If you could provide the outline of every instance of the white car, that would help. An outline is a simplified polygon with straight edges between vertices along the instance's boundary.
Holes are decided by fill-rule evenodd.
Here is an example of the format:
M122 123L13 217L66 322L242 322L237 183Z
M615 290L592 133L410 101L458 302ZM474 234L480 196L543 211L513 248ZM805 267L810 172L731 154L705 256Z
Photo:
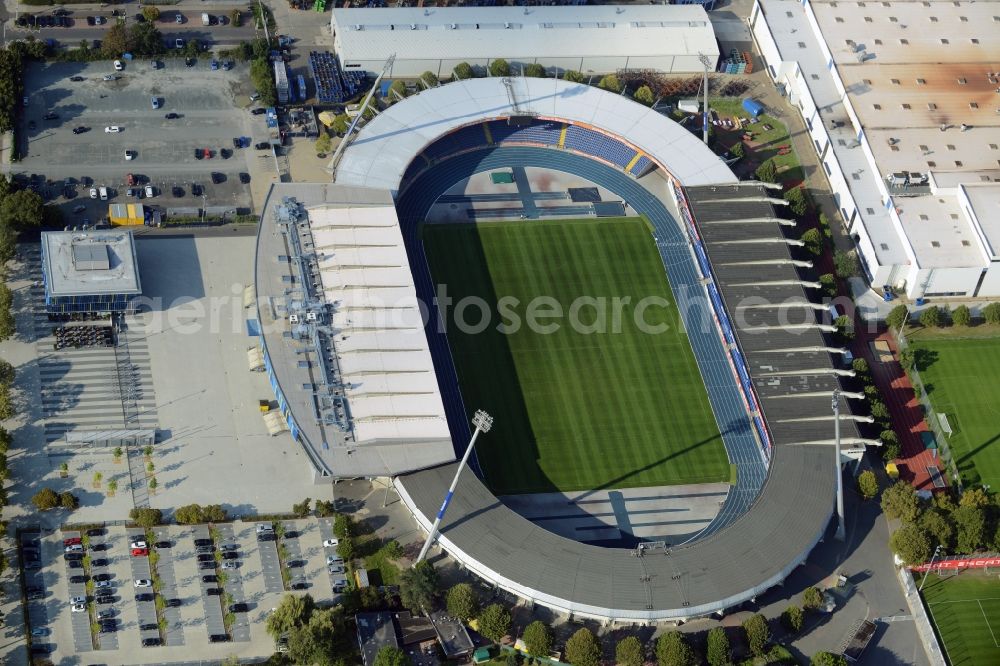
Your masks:
M42 627L38 628L32 629L31 634L34 637L41 637L48 636L51 631L47 628Z
M333 565L339 565L343 564L343 559L338 556L328 556L326 559L326 563L328 566Z
M108 133L119 133L123 131L121 126L108 126L106 127L105 128L105 132Z
M147 542L143 540L136 540L131 543L130 546L131 549L143 549L148 548Z
M86 612L87 608L85 603L77 603L72 606L71 609L73 613L79 613Z
M86 603L86 598L82 596L75 596L70 599L70 605L82 604Z
M324 541L323 544L324 547L337 547L339 544L339 540L336 538L332 538Z
M82 552L84 547L80 544L73 544L64 548L64 553Z
M90 198L93 199L97 199L98 197L98 193L96 188L90 188L89 193Z
M103 580L102 581L98 581L94 584L95 589L106 589L112 587L112 581Z
M125 158L128 162L129 161L134 159L136 155L136 152L131 150L126 150L125 153Z
M152 586L152 581L148 579L136 579L134 582L134 588L148 588Z
M185 43L183 39L181 38L176 38L174 43L176 49L180 49L184 48Z
M153 186L150 185L146 185L144 189L145 191L145 195L147 198L151 198L155 196L154 190Z
M119 60L115 60L113 64L115 70L117 71L121 71L125 68L124 67L123 63Z

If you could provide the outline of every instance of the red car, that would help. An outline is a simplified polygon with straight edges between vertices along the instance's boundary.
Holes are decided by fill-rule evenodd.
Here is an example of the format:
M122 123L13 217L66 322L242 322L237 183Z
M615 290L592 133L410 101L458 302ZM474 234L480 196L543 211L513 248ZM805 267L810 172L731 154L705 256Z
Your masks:
M132 548L131 551L131 555L135 557L148 556L149 552L148 548Z
M72 538L68 538L63 541L64 546L78 545L82 544L82 538L78 537L74 537Z

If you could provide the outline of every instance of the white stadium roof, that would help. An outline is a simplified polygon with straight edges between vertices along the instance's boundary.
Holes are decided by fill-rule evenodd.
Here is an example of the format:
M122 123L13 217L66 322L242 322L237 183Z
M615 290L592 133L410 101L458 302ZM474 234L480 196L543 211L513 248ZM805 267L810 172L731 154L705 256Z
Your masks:
M332 27L337 39L338 51L352 60L384 60L394 53L399 60L425 60L430 58L491 59L500 56L515 59L529 57L540 60L580 56L592 57L646 55L695 55L702 53L715 57L719 52L713 28L703 7L663 5L592 6L484 7L420 8L361 8L333 9Z
M355 437L359 443L399 439L451 439L437 383L400 229L393 206L346 208L317 206L308 208L310 226L320 260L320 279L326 299L335 306L331 325L337 332L335 346L342 379L351 413Z
M425 90L387 109L366 125L344 152L335 175L336 183L398 191L402 177L411 160L430 143L445 134L466 125L514 115L533 115L592 127L622 138L638 149L686 186L737 182L728 167L688 130L657 112L622 96L589 86L556 79L518 77L510 79L516 108L501 78L486 78L461 81Z

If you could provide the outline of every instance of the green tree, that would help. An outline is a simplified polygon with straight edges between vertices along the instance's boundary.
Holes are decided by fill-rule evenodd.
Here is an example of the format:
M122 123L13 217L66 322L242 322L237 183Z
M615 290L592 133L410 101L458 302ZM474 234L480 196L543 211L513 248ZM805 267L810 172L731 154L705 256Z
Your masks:
M734 158L741 158L745 156L745 149L744 145L742 141L738 141L730 147L729 152Z
M290 594L286 594L282 599L277 608L266 618L266 630L271 637L276 639L296 628L306 625L316 608L313 598L308 594L302 596Z
M234 27L242 27L242 16L241 12L237 9L233 9L230 18L231 25Z
M820 231L815 228L810 228L803 233L800 239L805 245L805 248L812 254L817 256L821 254L823 241Z
M79 507L79 500L75 495L68 491L65 491L59 494L59 501L62 508L69 510L74 510Z
M466 62L461 62L452 70L456 79L464 80L468 79L475 78L475 74L471 65Z
M832 239L832 233L829 220L824 212L820 212L818 221L823 234L824 238L828 239Z
M146 470L148 474L153 474L155 471L155 464L151 461L149 462L148 462L146 466Z
M955 552L961 554L970 554L980 549L984 543L986 523L986 517L982 508L972 505L960 506L951 514L956 527Z
M746 641L753 655L759 657L764 654L771 637L769 627L766 618L760 614L754 614L742 623L742 627L746 635Z
M987 324L1000 324L1000 303L991 303L982 308L982 315Z
M260 95L260 103L264 106L274 106L277 102L277 92L274 81L273 74L273 69L270 62L265 58L256 58L251 62L250 73L251 83Z
M349 128L352 120L345 112L334 117L333 123L329 128L339 136L345 135Z
M655 101L655 96L651 88L647 85L643 85L638 88L633 95L634 100L647 106L652 106Z
M834 254L834 261L835 271L838 276L845 279L851 277L855 277L860 273L860 269L856 255L849 251L837 250Z
M659 666L694 666L697 662L696 655L683 634L678 631L669 631L658 638L656 645L656 655Z
M983 488L969 488L963 492L959 500L959 507L970 506L983 508L988 506L992 503L990 497Z
M789 207L796 217L802 217L807 213L810 207L809 195L802 186L789 189L783 195L785 200L789 203Z
M958 305L952 313L951 319L953 324L960 327L966 327L970 325L972 318L970 309L964 305Z
M93 486L96 488L100 488L103 479L103 475L100 471L96 471L93 476Z
M469 583L460 583L451 587L447 594L446 601L446 605L449 615L467 621L473 618L478 614L480 607L478 596L474 588Z
M151 23L135 23L129 29L130 33L129 38L132 45L133 53L137 55L150 56L158 55L164 53L165 49L163 36L157 28Z
M437 573L432 564L425 560L418 563L413 567L406 570L400 575L400 599L404 606L414 611L422 611L428 613L434 609L436 600L439 594Z
M397 78L389 87L387 96L386 97L389 103L394 103L407 97L407 88L405 82Z
M142 8L142 14L149 22L154 22L158 19L160 15L160 11L157 7L153 6L147 6Z
M931 538L932 544L942 546L947 550L953 549L953 541L955 529L950 520L938 509L933 508L924 512L919 519L918 524Z
M893 533L890 539L890 548L908 565L918 564L927 561L930 556L932 548L928 534L915 524L907 523Z
M878 493L878 482L873 470L866 470L859 475L857 480L858 490L862 497L866 500L874 498Z
M373 666L410 666L411 661L404 651L394 646L385 646L378 651Z
M568 81L574 83L584 83L585 79L582 73L578 71L570 70L566 70L563 74L563 80Z
M926 328L936 328L940 326L942 319L940 309L936 306L930 306L922 311L919 315L919 323Z
M802 600L802 607L808 610L813 610L823 606L823 596L821 591L816 586L810 586L803 591Z
M814 655L810 662L810 666L848 666L847 659L843 656L829 652L823 651Z
M435 87L439 85L439 79L437 75L430 71L424 71L420 76L420 80L425 86L430 87Z
M63 479L68 475L69 467L68 463L64 462L60 464L60 475Z
M0 261L9 261L14 258L16 253L17 239L17 234L13 229L6 227L0 226ZM0 112L0 118L2 118L2 112ZM0 120L0 125L2 125L2 120Z
M315 143L315 150L318 155L329 153L332 147L332 139L326 131L321 131Z
M867 376L870 372L869 367L867 362L864 358L855 358L852 362L852 369L860 376Z
M58 494L50 488L44 487L32 497L31 501L39 510L44 511L50 510L59 506L60 499Z
M0 426L0 452L6 453L9 449L13 442L12 436L8 430Z
M828 273L820 276L819 281L825 295L832 297L837 296L838 288L835 276L832 274Z
M116 463L120 462L123 455L123 451L122 447L118 446L113 451L113 458Z
M535 657L548 657L551 651L552 643L552 635L549 627L540 621L536 620L527 626L523 632L522 636L528 655Z
M535 78L545 78L547 74L545 67L538 63L534 63L527 65L524 69L524 76Z
M846 315L843 315L836 318L833 323L838 329L838 334L843 340L848 341L853 340L855 336L854 325L852 318Z
M886 317L886 323L890 328L898 330L909 321L909 312L907 306L904 304L900 304L895 306Z
M478 618L478 632L493 642L498 643L509 632L511 621L511 614L505 607L499 604L491 604L484 609Z
M11 193L0 201L0 225L5 226L18 231L34 229L38 228L42 222L44 201L40 195L33 191L25 189Z
M781 620L784 626L792 633L798 633L802 628L804 621L804 613L800 607L792 605L785 609L781 616Z
M157 481L156 477L151 477L147 485L151 493L155 494L156 491L159 486L158 479Z
M345 660L340 656L351 650L351 646L346 643L347 634L343 626L342 608L337 607L326 609L314 609L304 624L291 629L288 642L289 647L287 657L292 663L325 666L343 666Z
M334 519L333 526L332 528L335 536L340 539L343 539L352 536L354 532L353 522L349 515L343 514L337 514Z
M310 514L312 498L305 498L304 501L293 505L292 512L296 517L303 518Z
M130 520L139 526L148 529L163 523L162 510L145 507L138 507L130 510L129 515Z
M185 524L189 525L198 524L205 522L204 511L202 507L198 504L190 504L176 508L174 518L178 524Z
M920 501L911 485L903 481L899 481L883 491L881 502L882 511L889 519L899 519L905 522L912 522L916 520L920 511Z
M601 648L597 639L591 631L585 628L580 628L565 642L564 659L574 666L599 666L601 659Z
M890 413L885 403L881 400L872 400L870 406L872 416L878 421L886 424L890 418Z
M355 543L353 537L341 537L337 547L337 553L345 562L349 562L353 560L356 554Z
M154 450L153 446L147 444L143 449L144 456L148 459L152 457Z
M490 63L488 68L491 76L496 77L505 77L510 76L510 65L505 59L497 58Z
M227 512L221 505L216 504L203 507L203 515L206 522L221 522L227 520L228 516Z
M101 45L102 50L107 57L112 58L120 57L123 53L133 51L133 45L132 36L124 22L114 22L104 34L104 38Z
M710 666L728 666L731 662L731 648L729 639L723 627L714 627L708 632L707 639L707 649L706 660Z
M616 662L618 666L643 666L645 660L644 649L640 640L635 636L628 636L618 642L616 646Z
M767 160L755 169L755 175L758 181L766 183L774 183L777 179L777 170L773 160Z
M616 93L620 93L624 87L616 75L612 74L608 74L601 78L598 84L598 87L605 90Z
M109 497L113 497L116 493L118 488L118 483L116 479L111 479L108 484L107 489Z

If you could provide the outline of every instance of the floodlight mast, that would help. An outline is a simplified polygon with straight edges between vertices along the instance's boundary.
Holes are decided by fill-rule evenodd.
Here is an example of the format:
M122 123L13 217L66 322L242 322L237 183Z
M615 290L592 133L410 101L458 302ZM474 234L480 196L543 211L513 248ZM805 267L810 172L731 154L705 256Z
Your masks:
M839 408L841 393L839 389L834 389L832 399L832 407L834 415L835 437L835 463L837 487L837 498L838 526L834 537L839 541L844 541L846 536L842 469L841 464L840 410Z
M440 524L452 498L461 474L469 458L479 434L489 432L492 426L493 418L483 410L477 410L472 420L475 429L468 446L457 468L451 484L425 542L414 565L418 564L425 559L432 544L437 535Z
M703 93L704 97L703 108L703 141L707 146L709 138L708 136L709 124L708 89L708 70L712 63L708 56L699 52L699 60L703 66L704 70L703 75Z

